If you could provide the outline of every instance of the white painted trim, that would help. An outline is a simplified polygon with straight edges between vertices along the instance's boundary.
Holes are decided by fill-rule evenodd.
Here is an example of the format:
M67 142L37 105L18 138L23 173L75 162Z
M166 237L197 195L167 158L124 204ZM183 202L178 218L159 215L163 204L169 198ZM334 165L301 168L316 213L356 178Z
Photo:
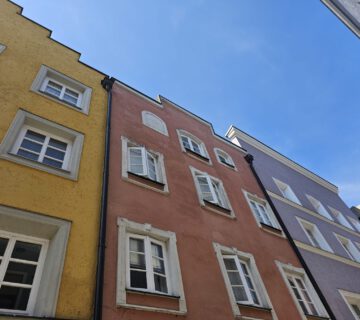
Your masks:
M88 115L90 106L92 90L91 88L74 79L71 78L45 65L41 65L40 69L33 82L31 86L31 91L32 91L60 104L64 105L72 109L85 114ZM68 103L63 100L59 99L48 94L44 93L44 86L47 79L53 80L55 82L67 87L71 90L78 92L82 96L79 96L78 107L75 107Z
M337 239L350 259L356 262L360 263L360 252L359 250L353 242L349 239L345 237L334 232L333 233L334 235ZM347 249L344 243L345 242L346 242L350 245L351 249ZM352 257L349 256L348 250L349 250ZM354 258L355 260L351 259Z
M347 300L349 299L353 299L357 301L357 305L359 305L360 307L360 294L347 291L340 289L338 289L339 292L341 296L344 300L346 304L350 310L355 320L360 320L360 319L356 314L352 307L351 306L349 301Z
M295 275L302 278L307 290L311 297L313 303L318 311L322 317L329 317L323 305L309 279L304 270L305 269L295 267L290 264L286 264L276 260L275 262L284 281L297 308L300 315L303 320L307 320L308 319L302 310L302 309L287 279L287 274L291 275Z
M249 272L251 273L252 279L254 282L255 289L259 297L260 302L263 307L271 308L271 313L274 320L278 319L265 286L262 280L256 264L254 256L252 254L243 252L233 247L233 248L228 247L218 244L220 243L213 242L214 249L225 284L228 293L231 306L234 316L237 317L241 316L240 308L237 303L228 277L226 268L223 261L223 255L234 255L238 256L241 260L248 261L249 267Z
M127 219L118 217L117 221L118 227L118 249L117 272L116 302L118 306L126 308L172 314L181 315L185 315L187 311L185 296L182 281L181 271L179 261L176 242L176 233L159 229L158 229L149 224L142 224L127 220ZM126 299L127 297L126 289L127 285L127 267L128 263L127 244L127 236L132 233L151 237L167 244L168 264L169 275L167 279L169 280L169 288L172 289L171 294L175 296L179 296L179 309L177 310L162 308L129 304Z
M295 203L269 190L267 190L268 195L275 199L283 202L310 215L335 226L347 232L360 238L360 234L359 233L349 229L345 227L338 223L328 219L321 215L302 206L298 205Z
M215 213L223 215L227 217L235 218L235 213L232 207L222 182L221 180L212 176L205 172L199 170L191 166L189 166L193 179L198 198L200 205L205 208L215 212ZM230 211L229 215L223 213L217 210L211 208L207 206L206 205L203 198L202 197L202 193L200 187L198 183L197 176L198 174L206 176L215 181L219 184L222 193L224 197L224 199L227 204Z
M359 27L356 26L346 14L342 11L333 3L335 1L329 0L320 0L343 22L359 39L360 37L360 31Z
M144 146L130 140L127 137L121 136L121 161L122 161L121 165L122 179L124 180L143 187L163 194L169 194L169 188L166 175L165 166L164 155L158 152L148 149ZM162 190L150 186L145 183L142 183L129 178L128 173L129 168L128 167L129 163L128 162L128 145L129 143L135 146L143 147L149 152L157 156L157 173L159 174L160 182L164 184L164 189Z
M238 171L232 158L228 153L223 150L219 148L216 147L213 149L217 159L218 163L219 163L224 166L235 171ZM230 161L230 165L235 166L233 167L232 167L222 162L219 157L219 153L225 155Z
M294 240L294 242L298 248L317 254L342 263L349 265L353 267L360 268L360 263L357 262L341 256L335 254L312 246L313 245L306 244L300 241L296 240Z
M297 216L295 216L309 241L314 247L316 247L312 240L307 234L305 225L307 225L311 227L316 234L314 234L315 238L316 236L320 239L316 239L321 247L320 249L333 253L335 253L334 252L331 247L326 240L316 225L304 219Z
M340 224L345 227L354 231L355 231L354 228L347 219L345 215L341 212L339 210L335 209L330 206L328 206L329 209L336 218L336 219L338 222ZM344 221L343 223L341 220L342 218Z
M231 125L226 134L229 139L234 140L240 139L244 141L252 146L268 155L278 161L294 170L317 183L331 191L338 194L338 188L334 185L322 178L318 176L286 157L257 140L244 132L243 132Z
M282 193L283 197L289 200L298 204L298 205L302 205L300 201L290 186L290 185L287 184L283 182L276 178L272 177L280 192ZM288 191L289 189L291 195L290 198L286 197L282 187L288 188Z
M62 274L68 240L70 231L71 223L67 221L21 210L0 205L0 225L3 232L17 233L27 237L34 237L43 239L49 242L49 244L43 267L41 278L39 281L39 288L34 303L33 311L28 315L38 317L53 318L55 315L58 296Z
M181 149L184 153L188 153L183 144L181 137L182 136L189 138L189 139L194 141L198 144L200 148L201 156L205 157L209 159L209 164L212 164L211 159L204 143L204 142L194 135L187 131L182 129L176 129L178 136L179 141L181 148ZM196 152L193 150L192 150L192 151Z
M81 156L84 138L83 134L63 126L20 109L17 113L0 145L0 158L15 162L24 165L60 176L66 178L73 180L77 180L78 176ZM11 153L23 127L27 125L30 126L48 133L48 134L60 137L68 141L71 141L72 145L71 151L68 159L67 170L60 169L46 165L42 163L24 158Z

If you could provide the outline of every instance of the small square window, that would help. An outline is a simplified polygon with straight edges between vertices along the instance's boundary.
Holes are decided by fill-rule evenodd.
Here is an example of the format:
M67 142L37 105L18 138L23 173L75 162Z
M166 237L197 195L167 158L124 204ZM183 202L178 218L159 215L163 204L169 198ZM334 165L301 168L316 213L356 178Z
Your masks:
M151 311L174 314L176 315L185 314L187 310L182 282L176 242L176 237L175 233L169 231L165 231L155 228L149 224L142 224L130 221L122 218L118 218L118 267L117 290L117 305L126 308ZM166 307L144 304L132 304L128 299L130 294L137 291L146 294L155 294L160 297L178 299L178 309L169 309Z
M286 184L277 179L273 178L274 181L281 192L284 198L285 198L300 205L301 205L300 201L299 200L289 185Z
M0 146L0 157L9 160L45 171L71 179L76 180L77 178L84 135L77 132L27 112L23 110L19 110Z
M123 136L122 139L122 153L123 157L122 166L122 176L126 180L149 188L156 191L165 192L169 192L168 188L165 171L163 155L131 141Z
M62 103L88 115L92 89L73 79L57 71L46 66L42 65L31 87L32 91L39 93L56 101Z
M197 191L199 198L200 204L208 209L217 211L217 213L225 214L226 216L235 217L232 209L228 198L222 183L219 179L215 178L204 172L202 172L192 167L190 167L194 180Z
M259 226L268 226L277 230L281 231L280 226L275 216L266 200L263 199L258 197L257 196L243 190L244 193L253 214Z
M312 246L317 247L317 248L331 252L333 252L331 248L321 233L316 225L297 217L297 219L299 222L310 242Z

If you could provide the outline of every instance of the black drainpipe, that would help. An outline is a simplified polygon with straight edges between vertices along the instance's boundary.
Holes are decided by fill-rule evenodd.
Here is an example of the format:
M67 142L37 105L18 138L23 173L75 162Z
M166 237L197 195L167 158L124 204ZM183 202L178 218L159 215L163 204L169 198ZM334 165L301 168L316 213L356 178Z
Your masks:
M308 277L317 293L331 319L336 320L336 318L321 291L309 269L299 250L284 223L281 217L273 203L271 198L268 194L265 187L262 182L257 173L255 167L254 169L253 162L254 158L251 154L247 154L244 158L248 163L252 172L254 175L260 187L276 217L280 224L286 236L302 265L308 276Z
M93 317L94 320L102 320L102 309L103 289L104 267L106 240L106 227L107 209L108 187L109 165L109 155L110 149L109 144L110 140L111 120L112 92L112 87L115 79L106 76L101 82L102 87L108 92L107 108L105 138L104 162L102 182L101 207L100 215L99 234L97 261L95 295Z

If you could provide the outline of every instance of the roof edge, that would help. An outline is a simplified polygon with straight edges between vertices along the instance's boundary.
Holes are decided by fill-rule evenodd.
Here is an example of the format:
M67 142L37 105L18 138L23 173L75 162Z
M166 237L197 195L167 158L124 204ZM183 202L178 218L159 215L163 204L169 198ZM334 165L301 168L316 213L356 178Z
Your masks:
M303 175L333 192L337 194L339 193L338 187L325 179L316 174L289 158L267 145L233 125L231 125L227 131L225 135L229 138L237 136L257 149L265 153L273 158L277 160Z

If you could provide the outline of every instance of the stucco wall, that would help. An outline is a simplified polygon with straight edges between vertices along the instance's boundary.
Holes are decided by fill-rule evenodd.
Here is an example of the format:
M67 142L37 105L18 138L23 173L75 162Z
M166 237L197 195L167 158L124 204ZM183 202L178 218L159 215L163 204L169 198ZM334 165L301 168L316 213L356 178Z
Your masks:
M56 316L62 318L75 318L88 319L91 315L95 274L95 266L98 235L98 224L101 190L101 176L103 164L103 144L106 109L106 94L100 84L103 75L78 62L79 54L50 39L49 31L19 15L20 8L4 0L0 0L0 42L8 46L0 56L0 141L3 139L16 113L20 108L44 118L80 132L85 136L79 171L78 181L74 181L5 160L0 160L0 203L5 205L46 215L70 220L72 224L65 263L58 300ZM30 87L42 64L50 67L88 86L93 89L89 114L86 115L31 91Z
M253 254L271 300L279 319L301 319L274 260L278 260L296 266L300 265L287 240L276 235L271 234L259 228L242 192L242 188L261 197L262 194L241 152L214 137L209 126L180 111L163 99L161 108L115 83L113 90L113 106L112 117L108 214L104 303L104 318L109 319L175 319L177 316L119 308L115 306L116 277L117 268L116 261L118 245L117 240L117 217L123 217L139 223L149 223L156 228L176 232L177 244L188 311L185 319L233 319L228 295L212 243L215 242ZM166 173L170 193L166 195L133 184L122 179L121 174L121 135L164 155ZM236 216L234 220L201 208L189 167L190 165L222 180ZM182 152L176 129L184 129L195 135L205 143L213 165L207 164ZM169 138L141 124L141 113L145 109L157 115L166 123L169 134ZM228 153L234 159L237 171L228 168L218 162L213 151L213 147L219 147Z

